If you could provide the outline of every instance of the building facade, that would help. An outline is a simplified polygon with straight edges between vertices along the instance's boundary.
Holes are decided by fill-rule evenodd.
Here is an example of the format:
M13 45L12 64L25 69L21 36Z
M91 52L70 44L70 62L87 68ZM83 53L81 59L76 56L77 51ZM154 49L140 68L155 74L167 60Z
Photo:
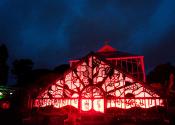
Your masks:
M33 108L38 108L51 107L59 109L69 106L75 109L80 113L91 112L95 112L106 113L112 109L130 109L135 108L148 109L154 107L165 107L166 104L164 98L146 83L146 80L144 68L144 63L143 56L140 56L121 52L117 50L109 45L105 45L96 52L92 52L80 59L70 60L70 69L68 70L57 79L55 83L50 84L39 92L37 96L33 98L32 105Z

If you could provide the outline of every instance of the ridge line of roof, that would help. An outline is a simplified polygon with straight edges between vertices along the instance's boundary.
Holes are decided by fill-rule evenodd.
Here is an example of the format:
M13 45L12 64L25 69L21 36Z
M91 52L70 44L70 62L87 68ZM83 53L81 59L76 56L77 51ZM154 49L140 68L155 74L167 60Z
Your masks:
M67 70L61 75L56 79L54 83L48 85L42 89L41 92L38 93L42 93L42 90L44 91L45 89L46 88L54 84L56 84L56 80L57 81L59 80L67 74L74 69L80 64L87 58L90 56L96 55L94 56L98 57L101 61L103 61L108 64L113 68L116 69L116 70L130 78L132 78L134 81L139 83L150 90L154 92L160 96L163 96L153 88L152 87L145 84L146 82L139 80L134 77L128 73L127 73L123 71L119 67L115 66L112 64L102 56L98 55L95 53L91 51L90 53L89 53L85 56L80 59L78 63L71 67Z

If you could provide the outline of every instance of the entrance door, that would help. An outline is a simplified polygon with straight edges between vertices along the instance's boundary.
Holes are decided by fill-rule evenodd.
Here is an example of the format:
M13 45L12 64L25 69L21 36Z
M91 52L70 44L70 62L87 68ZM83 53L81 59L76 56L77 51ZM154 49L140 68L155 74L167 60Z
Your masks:
M81 108L83 111L88 111L92 110L102 112L104 112L104 99L102 91L97 87L93 86L88 86L90 87L85 88L83 92L82 93Z

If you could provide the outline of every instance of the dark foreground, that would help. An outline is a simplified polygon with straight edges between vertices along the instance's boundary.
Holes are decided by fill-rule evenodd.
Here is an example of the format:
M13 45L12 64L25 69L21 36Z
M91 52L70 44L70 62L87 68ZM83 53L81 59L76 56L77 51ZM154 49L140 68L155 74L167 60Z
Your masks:
M4 111L0 111L0 125L65 125L63 124L68 125L175 125L175 115L173 114L168 114L167 118L163 118L163 117L158 119L156 118L151 118L147 119L145 116L145 118L133 117L132 116L128 117L108 116L103 117L98 115L85 116L85 115L75 120L68 119L68 117L67 115L61 116L50 116L38 114L33 114L27 117L23 117L26 115L21 115L18 113L14 111L10 110L2 110Z

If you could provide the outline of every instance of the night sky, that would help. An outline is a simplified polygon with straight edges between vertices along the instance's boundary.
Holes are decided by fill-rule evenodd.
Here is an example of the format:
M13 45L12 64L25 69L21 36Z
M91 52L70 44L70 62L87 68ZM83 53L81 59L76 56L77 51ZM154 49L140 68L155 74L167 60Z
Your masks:
M147 72L158 64L169 62L175 65L175 55L174 51L175 45L175 0L100 0L0 0L0 43L4 43L7 45L9 52L9 66L14 59L29 58L35 63L34 68L53 68L61 64L66 63L70 59L84 56L91 51L95 51L104 45L104 41L111 41L108 43L118 50L145 56L145 65Z

